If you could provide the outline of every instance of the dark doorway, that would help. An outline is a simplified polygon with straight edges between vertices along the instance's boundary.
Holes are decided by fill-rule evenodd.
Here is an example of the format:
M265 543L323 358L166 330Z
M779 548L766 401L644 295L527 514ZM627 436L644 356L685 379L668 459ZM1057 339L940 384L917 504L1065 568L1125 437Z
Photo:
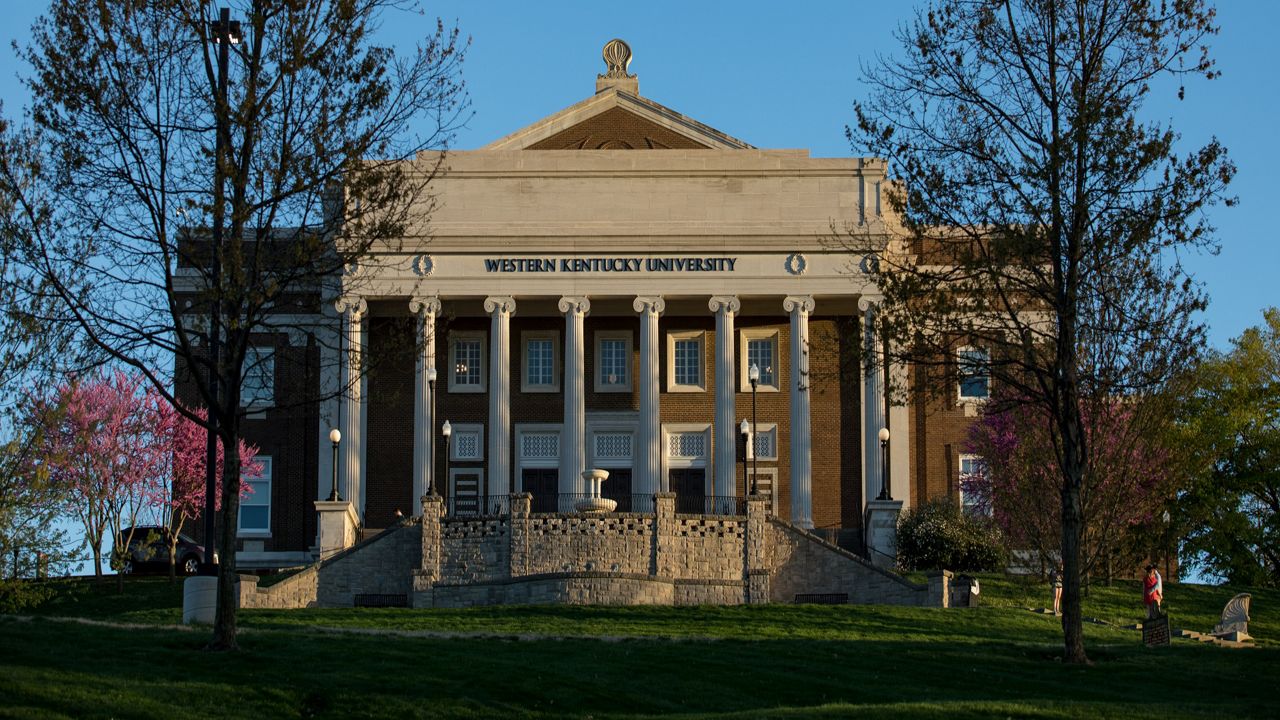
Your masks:
M553 513L557 511L558 486L558 468L524 468L521 475L523 492L531 494L531 513Z
M706 471L702 468L669 469L669 485L671 492L676 493L675 512L683 514L706 514L706 495L705 491L706 481Z
M632 468L604 468L610 473L608 479L603 482L601 494L604 498L616 500L617 504L616 512L633 512L632 491Z

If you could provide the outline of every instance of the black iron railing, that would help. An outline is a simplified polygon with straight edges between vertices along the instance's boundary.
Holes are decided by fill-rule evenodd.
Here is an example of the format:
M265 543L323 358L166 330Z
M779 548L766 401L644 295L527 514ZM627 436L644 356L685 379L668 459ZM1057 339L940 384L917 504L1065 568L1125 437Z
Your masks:
M457 495L445 499L445 517L491 517L510 516L510 495L492 495L488 496L470 495Z
M737 496L711 496L677 495L675 499L675 513L680 514L739 516L746 514L746 502L744 498Z
M444 500L446 517L461 518L498 517L509 516L511 511L511 495L476 496L461 495L449 497ZM746 500L739 496L709 496L676 494L674 511L678 514L696 515L745 516ZM531 493L530 512L536 514L569 514L581 512L579 506L595 497L587 493ZM613 495L603 494L601 498L613 500L618 504L611 512L622 513L656 513L656 497L652 494L623 494Z
M531 513L572 513L579 512L578 505L592 499L592 495L585 493L533 493L531 497ZM654 495L650 494L626 494L610 495L606 493L602 495L602 499L614 500L617 504L612 512L625 513L655 513Z

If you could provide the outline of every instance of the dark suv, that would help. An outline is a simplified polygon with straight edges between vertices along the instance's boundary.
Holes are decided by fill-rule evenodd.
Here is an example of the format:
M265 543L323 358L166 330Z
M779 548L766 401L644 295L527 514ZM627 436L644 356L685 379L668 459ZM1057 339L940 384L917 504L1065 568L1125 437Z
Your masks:
M128 574L147 572L167 572L169 559L168 550L171 532L167 527L153 526L140 526L122 531L116 542L117 548L128 539L129 543L128 551L123 558L122 573ZM179 534L175 550L176 568L177 572L188 575L196 574L204 554L204 548L186 535Z

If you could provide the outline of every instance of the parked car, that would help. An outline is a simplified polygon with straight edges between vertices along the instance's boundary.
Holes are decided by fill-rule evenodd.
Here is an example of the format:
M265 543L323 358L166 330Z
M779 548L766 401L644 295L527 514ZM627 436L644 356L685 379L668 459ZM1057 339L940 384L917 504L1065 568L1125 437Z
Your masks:
M128 550L123 559L122 573L129 574L148 572L167 572L169 557L168 551L171 532L167 527L150 525L123 530L115 543L117 547L128 540ZM175 549L176 570L179 574L195 575L204 554L204 547L180 532Z

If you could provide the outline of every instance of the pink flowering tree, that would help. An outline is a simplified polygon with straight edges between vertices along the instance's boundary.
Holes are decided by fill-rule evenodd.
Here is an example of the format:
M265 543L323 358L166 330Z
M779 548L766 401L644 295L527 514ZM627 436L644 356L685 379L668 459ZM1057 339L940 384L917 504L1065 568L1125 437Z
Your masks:
M135 527L137 519L148 507L155 488L169 469L170 440L175 416L161 395L146 385L142 377L115 371L67 381L55 387L49 395L33 399L26 419L40 440L37 452L33 454L32 470L59 490L66 513L80 523L93 556L95 575L101 580L102 542L109 532L112 539L112 566L119 570L133 533L121 534Z
M1081 568L1085 575L1101 568L1110 580L1114 562L1128 568L1143 559L1151 544L1140 536L1166 505L1174 486L1176 467L1174 454L1163 439L1170 435L1161 431L1167 416L1156 399L1144 401L1110 398L1085 401L1084 426L1085 446L1089 460L1081 489L1083 520ZM1031 551L1043 566L1058 557L1062 534L1061 520L1062 472L1058 464L1059 450L1053 446L1050 417L1041 409L1013 395L996 393L970 430L964 451L983 457L982 469L961 480L962 491L993 517L1008 539L1012 551Z
M191 411L201 422L193 421L167 404L164 410L172 416L166 423L171 433L166 442L169 449L170 468L149 490L148 504L152 509L159 525L168 528L168 555L170 580L175 577L177 538L189 520L198 519L204 508L206 485L206 429L202 424L207 414L203 407ZM262 473L262 464L255 459L259 449L240 439L238 454L242 477L256 477ZM223 464L223 449L220 442L217 448L216 473L215 510L221 511ZM248 483L241 483L240 497L244 498L252 492ZM210 547L206 538L205 547Z

